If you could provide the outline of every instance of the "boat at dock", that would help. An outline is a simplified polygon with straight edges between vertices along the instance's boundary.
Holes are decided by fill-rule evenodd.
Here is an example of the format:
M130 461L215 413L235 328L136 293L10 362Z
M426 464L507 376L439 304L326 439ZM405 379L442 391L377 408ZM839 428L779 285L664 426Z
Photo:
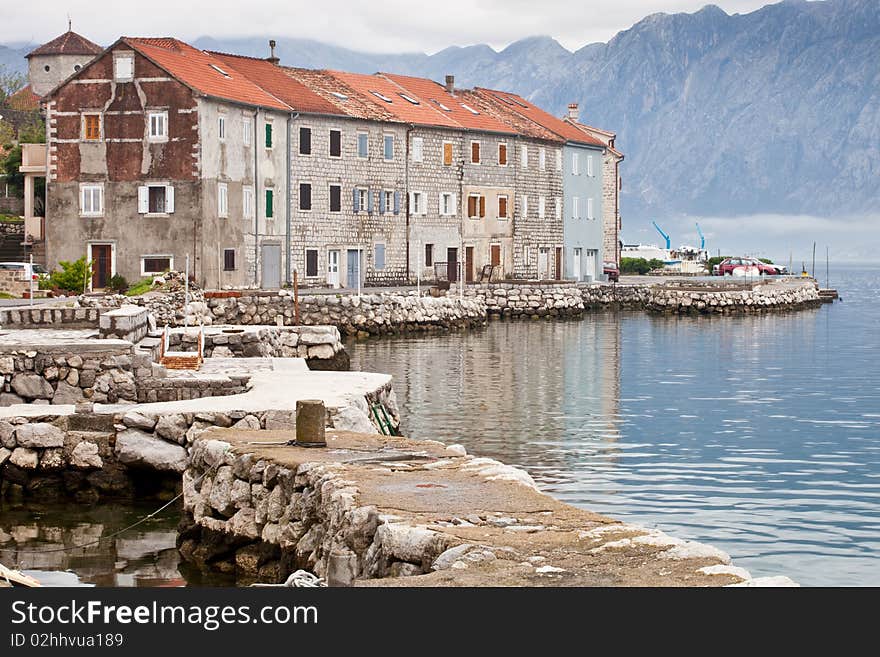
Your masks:
M17 570L14 570L0 564L0 587L4 588L15 587L26 587L33 588L41 586L40 582L34 578L24 574Z

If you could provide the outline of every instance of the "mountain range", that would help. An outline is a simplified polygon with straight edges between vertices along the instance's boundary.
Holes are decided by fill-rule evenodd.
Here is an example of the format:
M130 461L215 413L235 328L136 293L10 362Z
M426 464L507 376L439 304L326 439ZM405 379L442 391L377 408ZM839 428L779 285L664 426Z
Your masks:
M441 79L454 73L457 86L476 85L513 90L560 116L569 102L580 102L582 121L618 133L617 147L624 152L622 210L625 220L678 215L727 217L761 213L824 216L880 215L880 3L876 0L786 0L746 14L729 15L713 4L694 13L652 14L605 43L593 43L572 53L546 35L519 40L499 52L486 45L451 47L436 53L379 54L358 52L310 40L276 37L278 56L285 65L366 72L389 71ZM199 38L193 42L197 47L262 57L268 56L267 38ZM32 46L17 43L15 48L0 47L0 63L22 68L24 55Z

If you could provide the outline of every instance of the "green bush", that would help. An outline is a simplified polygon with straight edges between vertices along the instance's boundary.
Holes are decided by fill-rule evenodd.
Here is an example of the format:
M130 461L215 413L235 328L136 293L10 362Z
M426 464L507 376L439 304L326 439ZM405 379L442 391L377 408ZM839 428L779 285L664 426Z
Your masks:
M662 269L664 265L663 261L658 259L647 260L643 258L629 258L623 257L620 262L620 272L623 274L636 274L643 275L655 269Z
M74 262L64 261L59 262L61 269L51 272L49 276L49 287L77 293L81 293L86 290L93 273L92 262L86 261L86 257L84 256Z
M126 296L138 296L150 291L153 286L152 281L153 281L152 277L148 277L142 279L130 287L128 289L125 293Z
M122 276L118 274L114 274L108 281L108 288L113 291L121 294L127 291L129 287L127 280Z

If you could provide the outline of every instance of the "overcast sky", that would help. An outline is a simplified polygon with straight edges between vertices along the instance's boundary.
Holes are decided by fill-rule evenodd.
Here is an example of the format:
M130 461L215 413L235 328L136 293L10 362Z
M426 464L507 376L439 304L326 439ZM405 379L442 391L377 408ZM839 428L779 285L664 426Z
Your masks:
M309 38L358 50L378 52L434 52L448 46L487 43L497 49L526 36L550 35L572 51L591 42L606 41L647 15L658 12L692 12L709 3L705 0L494 0L444 0L424 4L411 0L246 0L150 0L146 2L125 2L121 0L30 0L23 3L5 0L0 15L0 43L21 42L42 43L66 31L69 12L75 31L105 46L120 36L175 36L189 41L204 35L219 37L252 36ZM746 13L769 3L773 0L715 0L728 13Z

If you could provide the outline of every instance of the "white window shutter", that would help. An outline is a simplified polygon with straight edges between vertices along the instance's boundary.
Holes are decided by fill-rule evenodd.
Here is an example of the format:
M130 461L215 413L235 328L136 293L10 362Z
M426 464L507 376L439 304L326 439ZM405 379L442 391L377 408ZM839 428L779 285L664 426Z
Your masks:
M174 213L174 186L166 186L166 213Z
M147 186L138 186L138 213L143 214L147 214L149 210L149 190Z

